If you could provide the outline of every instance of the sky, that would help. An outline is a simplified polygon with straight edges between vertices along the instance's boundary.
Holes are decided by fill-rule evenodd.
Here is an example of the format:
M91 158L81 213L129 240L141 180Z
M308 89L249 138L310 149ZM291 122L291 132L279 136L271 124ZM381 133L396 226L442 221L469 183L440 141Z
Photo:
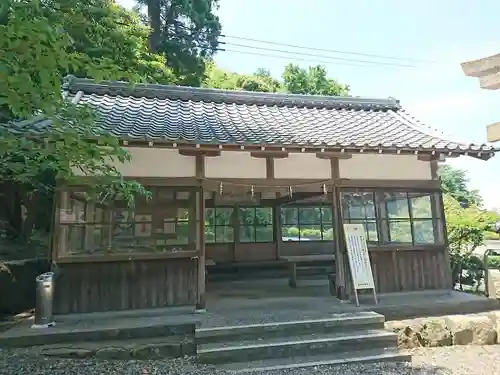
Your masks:
M222 48L250 52L255 54L242 54L231 52L217 52L216 61L221 68L240 73L252 73L258 68L268 68L274 76L279 77L285 65L291 61L303 67L320 63L326 66L331 77L351 86L351 95L380 98L393 97L399 99L404 108L425 124L444 133L454 141L486 143L486 125L500 121L500 91L480 90L478 79L464 76L459 63L500 53L500 24L498 20L500 0L483 0L476 2L465 0L426 0L412 1L390 0L311 0L307 2L296 0L220 0L219 17L227 44ZM487 162L466 157L448 160L449 164L467 170L471 187L479 190L488 208L500 208L500 194L496 193L500 182L500 154ZM378 59L360 55L337 54L252 42L231 38L231 36L255 39L315 48L401 58L405 60ZM241 47L234 44L292 51L290 54ZM416 66L407 67L362 63L358 61L365 60ZM131 7L135 0L117 0L124 6ZM331 57L357 60L356 62L335 60ZM328 56L324 57L297 55L301 53ZM259 55L282 55L284 59Z

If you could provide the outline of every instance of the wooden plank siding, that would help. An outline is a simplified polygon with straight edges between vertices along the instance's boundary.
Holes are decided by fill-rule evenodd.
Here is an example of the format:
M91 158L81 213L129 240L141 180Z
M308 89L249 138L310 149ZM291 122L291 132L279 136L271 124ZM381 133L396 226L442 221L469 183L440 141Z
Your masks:
M54 313L59 314L98 312L137 309L159 308L170 306L195 305L197 288L196 261L188 259L168 259L164 260L154 260L113 262L69 264L60 265L61 274L56 283L54 302Z
M396 251L371 251L370 255L376 289L378 293L403 292L438 289L451 289L450 271L444 247L443 249Z

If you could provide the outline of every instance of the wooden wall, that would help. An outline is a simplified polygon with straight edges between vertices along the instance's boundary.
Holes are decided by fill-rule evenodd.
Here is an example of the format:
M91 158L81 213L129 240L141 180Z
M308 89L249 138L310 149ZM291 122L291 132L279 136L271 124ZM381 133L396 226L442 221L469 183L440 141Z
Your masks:
M371 251L370 254L376 289L378 293L399 292L439 289L451 289L451 274L449 262L444 248L438 249L422 250L386 251Z
M97 312L132 309L143 309L172 306L192 305L196 304L196 261L188 259L167 259L165 260L154 260L63 264L59 265L61 274L56 281L54 301L54 314Z

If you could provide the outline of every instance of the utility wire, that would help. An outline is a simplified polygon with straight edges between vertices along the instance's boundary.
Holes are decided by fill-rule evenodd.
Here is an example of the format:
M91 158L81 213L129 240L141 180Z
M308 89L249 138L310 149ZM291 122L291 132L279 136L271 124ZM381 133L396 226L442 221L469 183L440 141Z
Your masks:
M254 46L247 45L235 43L228 43L223 41L219 43L221 44L259 50L264 51L284 53L303 56L316 57L324 59L328 59L340 61L359 63L379 65L395 66L402 67L416 67L417 65L404 64L387 62L383 62L366 60L354 59L322 55L313 54L304 52L299 52L270 48Z
M225 52L255 56L267 57L284 59L289 60L294 60L301 61L318 64L331 65L339 65L353 67L361 67L368 68L366 67L387 68L399 68L400 66L374 65L365 65L353 63L346 62L330 61L325 61L314 59L301 58L292 56L288 56L273 54L255 52L249 51L245 51L219 48L215 51Z
M434 61L411 58L390 56L384 55L356 52L339 50L319 48L290 44L264 40L258 39L235 36L221 34L220 37L225 38L247 41L266 44L307 50L321 52L334 53L348 55L369 57L383 59L404 61L418 63L437 63Z

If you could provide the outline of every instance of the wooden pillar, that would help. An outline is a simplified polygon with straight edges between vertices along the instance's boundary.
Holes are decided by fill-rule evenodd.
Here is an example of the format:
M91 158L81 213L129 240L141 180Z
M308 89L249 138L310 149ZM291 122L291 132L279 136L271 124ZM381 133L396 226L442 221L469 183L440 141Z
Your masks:
M198 188L195 193L196 199L196 206L195 213L197 226L196 227L196 249L198 253L198 266L197 279L198 283L197 288L197 295L196 312L202 312L206 310L206 273L205 250L205 225L204 221L205 201L203 185L203 178L205 173L204 169L204 157L201 155L196 155L196 171L198 179Z
M281 230L282 225L281 220L281 206L279 206L273 205L273 238L275 243L276 255L276 259L279 260L280 258L280 251L282 239L282 234Z
M331 158L331 167L332 179L334 183L332 187L332 224L334 231L334 238L333 242L335 249L336 282L336 296L339 300L344 301L349 300L350 292L350 270L349 268L345 245L343 227L343 220L341 210L340 190L338 186L339 176L339 162L337 158Z
M90 250L95 246L94 241L95 219L94 221L95 211L95 204L90 202L85 202L85 218L84 241L84 250L86 251Z
M59 198L59 209L56 215L58 215L58 219L56 228L58 240L57 248L56 252L58 256L63 256L68 255L69 251L68 237L69 233L69 229L67 223L70 218L68 217L70 206L70 195L67 189L62 188Z

